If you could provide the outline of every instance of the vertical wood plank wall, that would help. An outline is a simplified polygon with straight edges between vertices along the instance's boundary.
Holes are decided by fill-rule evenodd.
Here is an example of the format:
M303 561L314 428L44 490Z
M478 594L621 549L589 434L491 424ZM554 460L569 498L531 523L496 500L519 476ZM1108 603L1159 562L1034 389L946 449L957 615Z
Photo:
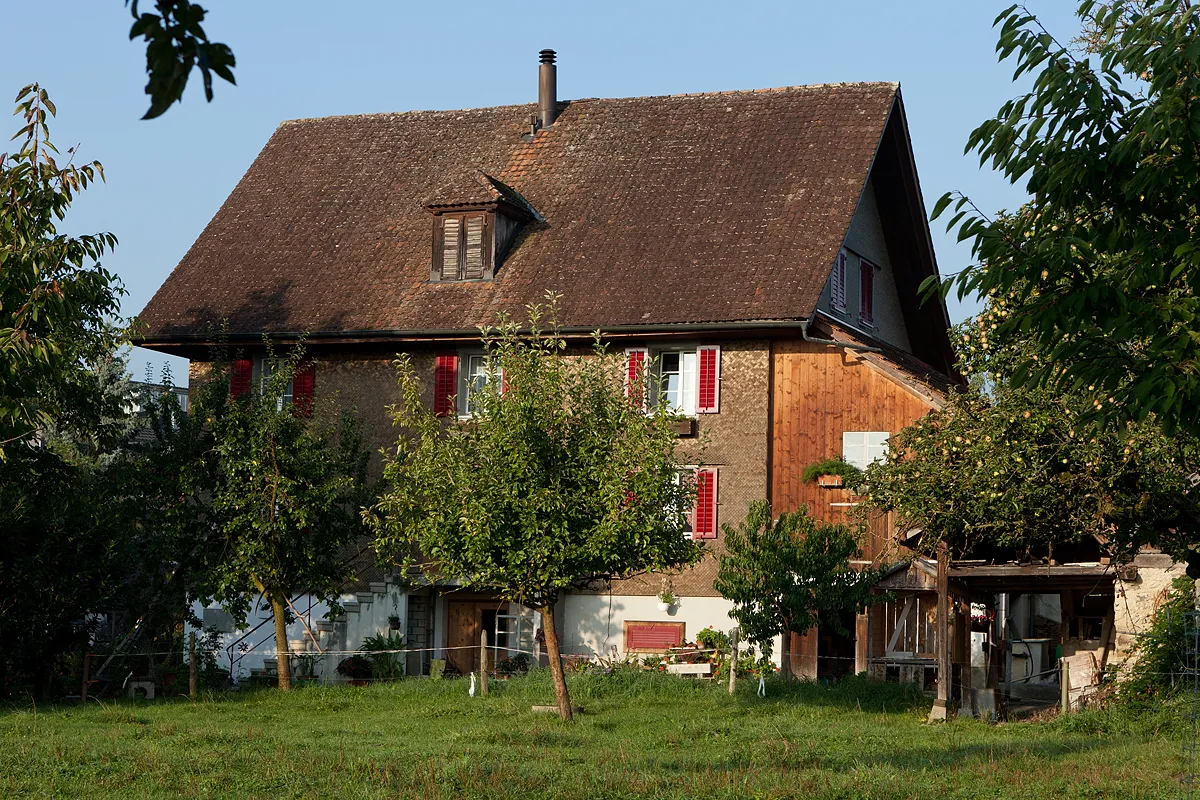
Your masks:
M931 401L858 355L842 348L796 341L775 343L772 353L772 417L770 495L773 512L794 511L804 504L817 519L832 522L849 522L850 507L830 504L854 502L852 494L840 489L822 489L815 483L802 482L801 475L807 466L842 454L842 433L849 431L887 431L893 434L921 417L934 407ZM815 678L817 673L817 631L810 631L805 637L792 637L792 669L795 674ZM871 560L891 549L893 520L888 516L878 515L869 521L863 557ZM859 645L859 659L865 663L867 637L858 631L863 640Z
M771 503L776 512L797 510L803 503L816 518L833 522L846 521L848 508L829 504L853 502L853 496L841 489L822 489L815 483L802 482L801 474L808 465L842 454L842 433L848 431L887 431L893 434L923 416L933 407L931 402L847 349L798 341L777 343L772 352L772 426ZM884 543L872 541L873 549Z

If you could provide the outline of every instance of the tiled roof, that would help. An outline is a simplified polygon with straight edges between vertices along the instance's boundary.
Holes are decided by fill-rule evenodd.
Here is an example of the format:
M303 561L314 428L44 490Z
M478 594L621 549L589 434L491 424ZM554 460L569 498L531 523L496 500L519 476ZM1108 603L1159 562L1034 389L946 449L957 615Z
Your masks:
M567 327L659 326L664 324L803 319L811 314L856 206L898 90L893 83L860 83L681 96L578 100L565 103L552 129L527 137L533 104L462 111L413 112L291 121L281 125L226 202L142 313L149 343L227 324L229 333L287 332L468 331L504 312L516 314L550 290L562 293L560 323ZM491 282L429 283L433 219L426 205L493 200L512 191L541 216L526 226Z

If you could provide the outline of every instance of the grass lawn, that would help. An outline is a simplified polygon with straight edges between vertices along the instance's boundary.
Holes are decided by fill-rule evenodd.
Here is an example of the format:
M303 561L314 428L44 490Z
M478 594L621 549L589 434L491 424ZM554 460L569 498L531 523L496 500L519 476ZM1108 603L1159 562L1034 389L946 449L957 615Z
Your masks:
M88 797L589 798L726 798L838 797L855 798L1178 798L1182 732L1191 728L1185 713L1166 710L1140 717L1127 711L1083 713L1052 722L988 725L968 720L932 727L922 724L929 703L896 686L851 680L830 691L813 685L776 686L761 700L748 680L733 699L716 685L651 674L571 677L574 700L586 709L571 725L530 710L531 703L553 701L547 673L493 683L489 698L468 698L466 681L411 680L365 688L306 688L286 695L270 690L188 699L0 710L0 797Z

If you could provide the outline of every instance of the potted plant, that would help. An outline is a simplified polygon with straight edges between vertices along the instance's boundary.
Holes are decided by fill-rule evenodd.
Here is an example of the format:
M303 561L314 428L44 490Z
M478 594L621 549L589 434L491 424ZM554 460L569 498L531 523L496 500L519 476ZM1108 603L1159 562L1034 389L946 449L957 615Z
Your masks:
M808 466L802 473L802 480L806 482L816 482L819 487L827 489L841 488L845 487L850 479L861 475L861 470L840 458L831 458Z
M393 631L400 631L400 620L399 615L393 614L388 616L388 621L389 629Z
M337 673L347 678L352 686L363 686L368 685L372 676L372 666L370 661L362 655L352 655L341 661L336 668Z
M658 596L658 609L661 611L666 612L677 603L677 599L670 590L663 590Z

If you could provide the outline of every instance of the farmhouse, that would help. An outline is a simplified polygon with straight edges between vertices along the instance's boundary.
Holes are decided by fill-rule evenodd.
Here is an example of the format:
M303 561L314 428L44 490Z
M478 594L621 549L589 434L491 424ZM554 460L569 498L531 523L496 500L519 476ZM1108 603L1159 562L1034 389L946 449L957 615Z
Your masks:
M426 378L426 401L449 418L471 415L470 388L481 371L478 327L559 293L564 333L582 342L600 328L611 347L625 351L632 366L650 364L660 388L652 402L670 404L682 417L679 449L686 460L701 463L697 506L689 534L708 543L715 557L677 576L641 576L566 597L557 615L566 651L587 656L660 651L704 627L732 628L728 603L711 587L722 548L721 525L739 523L753 500L768 498L777 511L807 506L818 517L841 521L855 502L845 491L802 481L808 465L838 456L863 467L886 452L887 437L936 406L955 379L944 306L920 301L920 281L936 272L899 85L850 83L662 97L557 99L553 51L542 51L538 103L458 111L421 111L283 122L228 199L141 315L141 345L192 359L191 381L201 382L218 343L231 348L234 391L251 391L264 371L264 335L281 348L302 338L312 359L294 378L291 398L356 409L373 449L395 440L384 407L398 399L392 358L405 351ZM346 588L345 617L318 623L325 609L309 603L298 586L296 606L335 650L355 647L394 617L413 653L409 672L424 671L439 650L478 643L482 629L499 651L533 646L537 617L527 610L454 586L427 586L413 576L364 565L360 583ZM850 620L850 640L819 631L789 644L797 670L817 677L867 669L872 617ZM269 627L226 637L245 668L273 652ZM894 546L890 520L873 520L864 559L886 558ZM462 672L476 665L477 651L447 649L445 655Z

